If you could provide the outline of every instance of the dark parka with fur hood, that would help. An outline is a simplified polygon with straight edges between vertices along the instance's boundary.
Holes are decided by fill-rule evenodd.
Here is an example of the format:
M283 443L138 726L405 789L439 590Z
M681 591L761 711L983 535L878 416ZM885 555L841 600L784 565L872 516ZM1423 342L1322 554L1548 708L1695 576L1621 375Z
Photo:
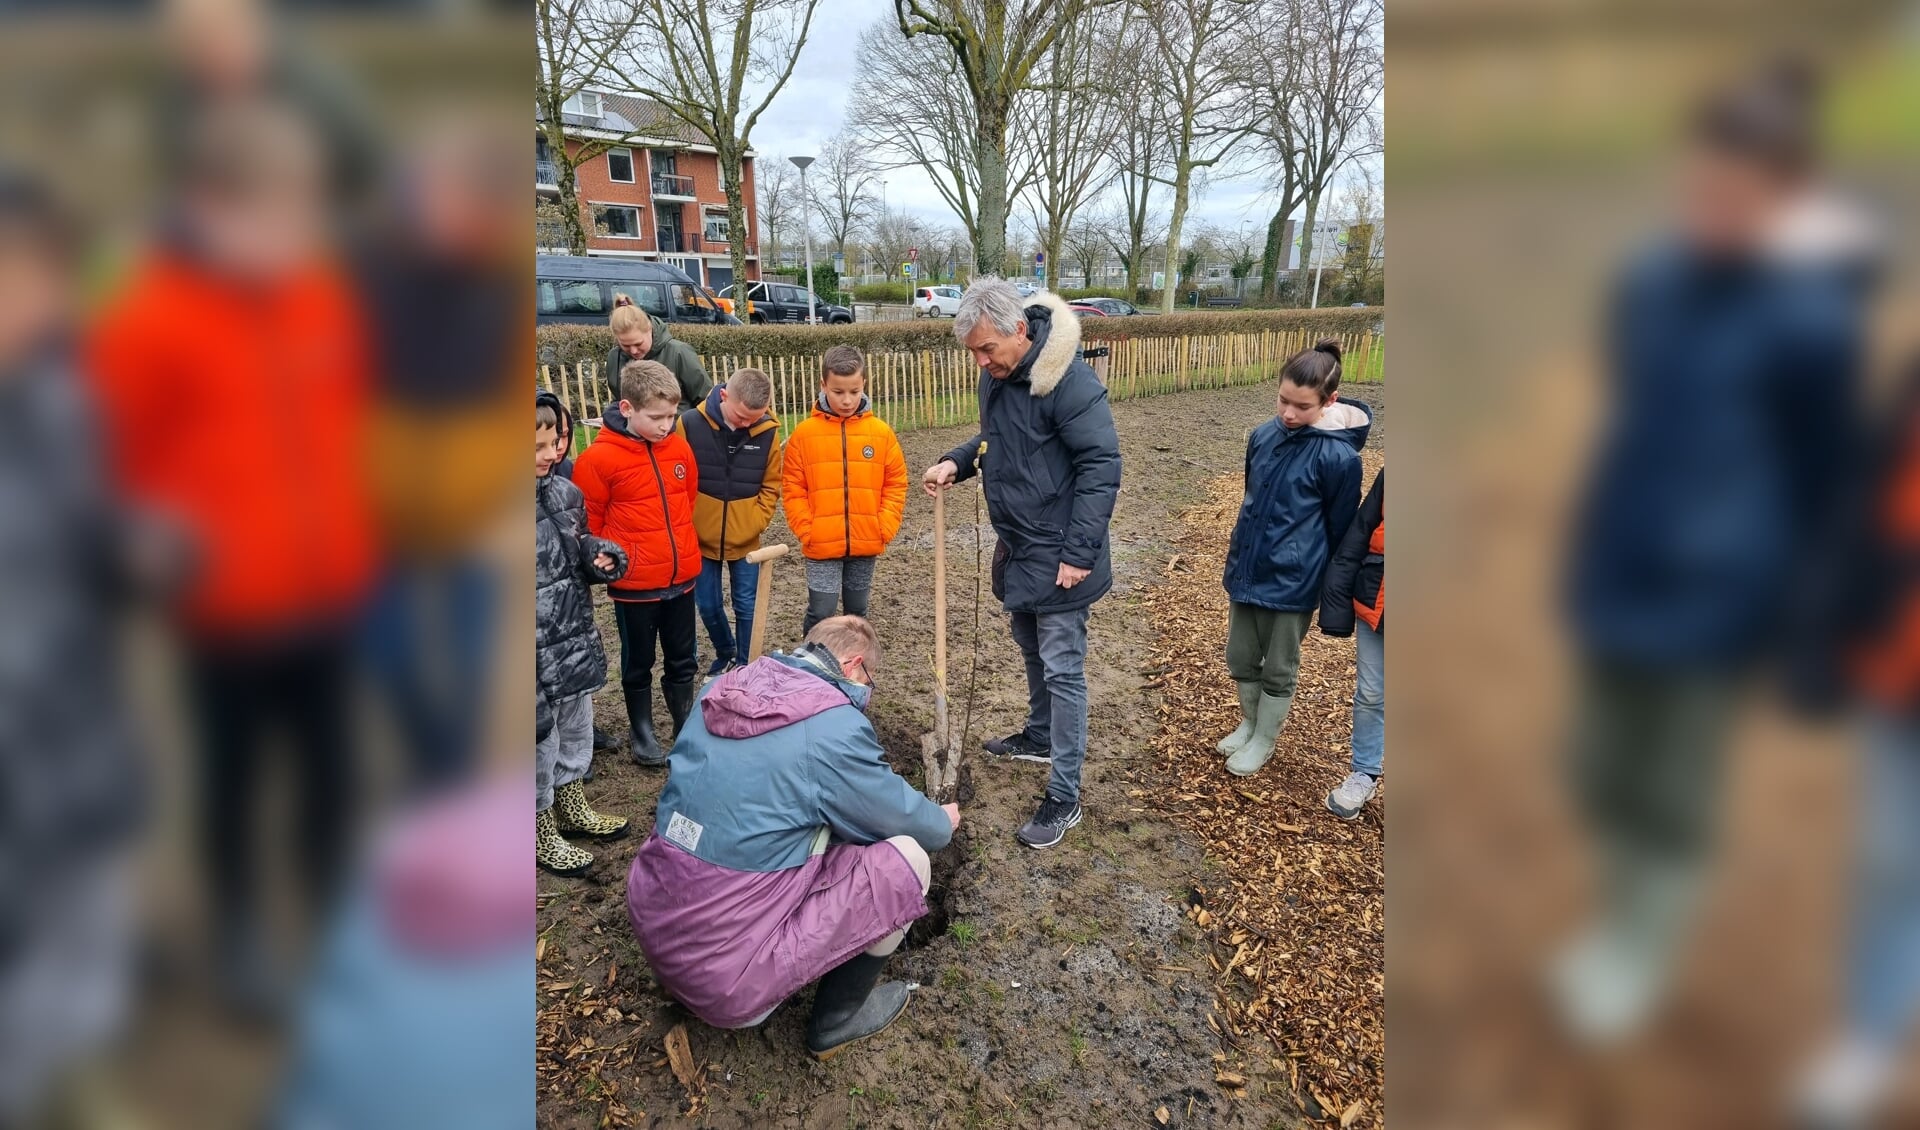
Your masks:
M594 618L590 584L606 583L623 575L628 565L625 551L614 542L587 534L584 500L577 486L556 473L536 479L536 629L537 719L556 703L595 690L605 683L607 660ZM614 559L614 568L604 574L593 568L592 559L602 551Z
M1080 341L1079 317L1056 295L1040 291L1025 306L1031 350L1007 378L998 380L982 368L979 380L981 433L944 456L957 466L956 482L980 473L990 518L998 539L994 563L994 590L1010 612L1053 613L1086 609L1112 588L1109 527L1121 478L1121 457L1106 390L1090 367L1076 356ZM1070 590L1055 584L1062 562L1091 572Z

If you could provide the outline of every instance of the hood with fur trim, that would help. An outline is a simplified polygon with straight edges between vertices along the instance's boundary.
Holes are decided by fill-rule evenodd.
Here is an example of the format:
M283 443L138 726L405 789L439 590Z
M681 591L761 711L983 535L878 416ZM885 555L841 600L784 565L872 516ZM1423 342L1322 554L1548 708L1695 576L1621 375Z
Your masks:
M1063 378L1074 361L1081 342L1080 318L1061 297L1049 291L1038 291L1028 300L1025 310L1028 321L1028 334L1034 343L1027 356L1007 379L1017 379L1024 374L1031 385L1032 396L1047 397Z

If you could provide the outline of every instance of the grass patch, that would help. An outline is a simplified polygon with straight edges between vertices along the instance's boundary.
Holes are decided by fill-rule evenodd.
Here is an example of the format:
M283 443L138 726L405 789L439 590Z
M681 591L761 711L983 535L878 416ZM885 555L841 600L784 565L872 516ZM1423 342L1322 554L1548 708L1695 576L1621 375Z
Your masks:
M973 923L962 921L950 923L948 933L958 945L967 946L979 939L979 930Z

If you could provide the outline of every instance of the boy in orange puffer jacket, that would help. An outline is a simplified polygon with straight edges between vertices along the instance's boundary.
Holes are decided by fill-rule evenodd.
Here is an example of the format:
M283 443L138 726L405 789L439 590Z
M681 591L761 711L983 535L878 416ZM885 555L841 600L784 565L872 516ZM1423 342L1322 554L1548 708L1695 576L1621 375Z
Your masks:
M853 345L838 345L824 354L821 394L810 416L795 427L787 445L783 476L783 502L789 526L799 540L806 563L809 600L801 634L835 613L842 601L846 615L866 616L876 559L899 532L909 485L904 455L892 428L874 414L865 389L864 357Z
M662 688L676 737L691 708L697 675L694 588L703 566L693 518L698 486L697 462L686 440L675 432L681 388L670 369L654 361L627 363L621 374L621 400L606 409L601 432L576 461L572 479L585 499L588 532L621 545L631 562L624 575L609 584L621 646L621 682L632 735L631 753L643 767L666 766L668 754L656 737L652 720L652 672L656 640L664 654Z

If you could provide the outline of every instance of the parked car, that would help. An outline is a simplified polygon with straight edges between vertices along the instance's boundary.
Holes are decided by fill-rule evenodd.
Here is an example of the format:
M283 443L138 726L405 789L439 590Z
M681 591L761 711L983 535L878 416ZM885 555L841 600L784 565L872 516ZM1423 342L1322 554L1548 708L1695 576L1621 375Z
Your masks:
M1100 316L1142 316L1151 313L1122 300L1110 298L1095 297L1076 300L1070 304L1072 308L1083 314L1091 313Z
M676 323L740 324L719 305L712 293L681 270L667 264L589 256L536 255L536 324L606 324L616 293L627 294L652 317Z
M916 316L953 316L957 314L962 292L958 286L943 285L917 288L912 303Z
M808 292L803 286L777 281L755 281L748 284L747 295L749 310L747 320L754 324L783 323L805 324L808 314ZM827 304L816 297L814 306L818 322L826 324L851 324L854 319L852 311L847 307ZM720 291L721 297L735 299L735 288L730 286Z
M1043 286L1029 282L1022 281L1014 284L1017 291L1022 298L1027 298L1045 289Z

